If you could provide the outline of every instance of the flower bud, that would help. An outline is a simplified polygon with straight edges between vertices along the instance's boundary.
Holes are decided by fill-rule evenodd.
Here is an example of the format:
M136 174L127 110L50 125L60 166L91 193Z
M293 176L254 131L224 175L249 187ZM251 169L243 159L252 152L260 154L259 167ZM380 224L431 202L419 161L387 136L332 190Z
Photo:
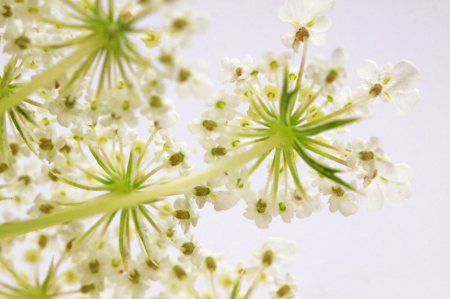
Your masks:
M211 151L212 155L217 156L225 156L227 154L227 150L225 148L221 147L215 147L211 149Z
M265 212L267 207L267 204L262 198L258 200L256 204L256 208L258 213L263 213Z
M203 127L208 131L212 131L217 128L217 123L211 120L204 120L202 124Z
M19 144L17 143L10 143L9 145L12 155L15 156L18 154L19 150Z
M171 54L163 53L165 54L161 54L159 58L159 61L164 64L172 64L173 60L173 56Z
M196 247L194 243L190 242L185 242L187 243L182 244L182 251L184 255L192 255Z
M187 274L186 273L182 267L178 265L175 265L173 268L173 270L175 274L175 275L179 280L183 280L183 279L187 278Z
M286 296L290 293L291 289L289 285L283 285L279 290L278 288L277 294L276 292L277 297L282 298Z
M226 102L225 102L221 100L219 100L218 102L217 100L215 107L216 105L216 108L220 109L224 109L226 106Z
M339 73L335 70L332 69L328 74L325 80L326 82L326 83L330 84L330 83L334 82L337 77Z
M92 284L86 285L81 286L80 291L80 292L84 294L94 291L96 289L95 284L91 283Z
M178 76L178 81L181 82L185 82L190 78L191 74L189 70L184 69L180 69Z
M194 187L194 195L196 196L203 197L209 195L211 191L210 192L210 188L203 186L198 186Z
M98 273L100 269L100 265L98 260L96 259L93 261L89 262L89 269L92 274L96 274Z
M382 90L383 90L383 86L379 84L376 84L370 89L369 94L372 95L374 97L375 97L381 94Z
M263 254L262 263L266 266L270 266L272 264L273 258L273 252L269 250L268 250Z
M304 27L300 27L296 34L296 39L301 42L303 42L305 38L309 38L310 36L309 30Z
M45 235L40 235L38 240L38 244L41 249L46 247L48 242L48 237Z
M149 259L147 260L146 261L146 265L153 270L158 270L159 268L159 267L155 262L150 259Z
M170 229L169 228L166 232L166 236L169 238L172 238L173 237L175 233L174 230ZM174 217L178 218L177 216Z
M174 217L181 220L186 220L190 219L190 215L189 211L185 210L178 210L174 212Z
M287 208L285 204L281 202L279 204L278 202L279 210L282 212L286 211Z
M366 161L373 160L374 159L374 155L373 151L363 151L359 152L359 159L364 160L362 161Z
M174 29L175 30L182 30L187 27L188 23L189 22L185 19L179 18L181 19L176 19L172 22L172 26Z
M46 214L50 214L54 209L54 207L50 204L43 204L39 206L39 210L43 213Z
M55 182L59 180L57 176L56 177L55 173L57 174L61 174L61 172L57 169L53 169L53 170L48 172L48 174L47 174L51 181Z
M17 47L22 50L25 50L29 48L31 44L31 41L28 37L24 36L20 36L14 41Z
M236 68L235 72L238 77L240 77L243 73L242 67L237 67L239 68Z
M337 197L341 197L345 194L345 190L340 186L336 186L338 187L332 187L332 190L333 194L337 196Z
M68 109L73 109L76 103L76 99L70 96L67 96L64 101L64 106Z
M13 16L13 12L11 6L6 4L5 3L2 7L2 16L5 18L9 18Z
M132 271L129 275L129 280L134 284L138 284L140 280L141 276L139 272L136 269Z
M184 154L180 153L182 152L177 152L179 153L174 154L169 158L169 162L171 166L176 166L183 162L184 160Z
M62 153L69 154L71 150L71 147L66 144L67 145L63 145L65 146L60 149L60 150Z
M38 141L40 141L39 145L40 149L48 151L53 150L54 147L51 139L43 138L42 138Z
M150 107L155 108L161 108L163 105L162 98L156 95L152 95L149 100L149 103Z
M23 176L18 177L18 181L22 182L24 186L25 185L29 185L31 183L31 179L30 176L26 175L21 175Z
M217 265L213 257L206 257L205 260L207 269L212 272L216 271Z
M0 163L0 173L2 173L8 169L10 167L5 163Z

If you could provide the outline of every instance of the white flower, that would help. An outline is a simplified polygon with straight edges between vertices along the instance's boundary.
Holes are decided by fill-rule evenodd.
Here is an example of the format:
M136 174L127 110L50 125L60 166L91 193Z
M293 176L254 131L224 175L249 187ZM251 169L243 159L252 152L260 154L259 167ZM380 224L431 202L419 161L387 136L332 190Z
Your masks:
M285 279L275 278L275 287L270 293L273 298L291 298L289 297L294 295L293 291L297 291L297 282L294 278L290 273L286 273Z
M416 88L420 80L420 71L415 65L410 62L405 60L401 61L394 65L390 63L385 64L379 68L376 63L370 60L365 60L358 68L357 72L359 76L365 80L367 84L371 87L370 94L377 97L379 95L384 102L389 102L393 110L400 115L404 115L410 112L419 100L420 96L418 89Z
M206 99L206 104L211 108L209 112L210 118L219 120L222 119L229 120L234 119L235 115L234 109L238 107L240 103L239 99L235 96L232 96L228 94L225 88L221 88L218 95L207 100Z
M179 11L173 10L169 10L170 13L166 16L164 29L171 41L183 45L187 46L191 43L192 37L197 31L206 31L207 26L208 22L208 18L205 16L197 14L195 11L189 10Z
M149 256L145 256L141 254L138 258L138 261L140 261L140 264L145 264L146 266L142 267L142 275L145 279L149 279L155 281L160 281L163 277L163 270L171 266L169 258L168 252L164 250L158 246L154 244L149 244Z
M266 75L269 81L273 82L277 81L284 76L285 69L289 66L289 61L292 57L292 54L289 52L285 52L277 53L273 51L264 51L262 55L262 60L258 64L258 68L257 66L258 71Z
M149 98L147 105L141 109L141 113L148 119L153 121L162 129L167 129L171 127L180 121L179 114L175 110L172 100L162 97L157 94L152 94Z
M220 120L216 120L211 117L209 112L202 113L202 118L195 120L188 124L188 128L190 132L196 135L198 141L203 144L207 137L211 137L213 133L217 133L225 130L225 126Z
M270 212L270 202L272 199L270 195L266 196L266 198L262 198L263 193L264 189L258 193L258 197L253 191L251 194L248 194L248 198L245 199L248 206L247 205L246 211L243 215L247 218L251 220L255 220L255 222L258 228L262 228L266 229L270 226L268 225L272 220L272 216Z
M293 48L297 53L299 46L306 36L314 45L320 45L324 43L326 38L325 31L329 29L331 25L331 20L327 17L323 15L327 13L334 7L335 0L284 0L279 9L279 16L282 21L288 22L293 25L296 31L288 34L281 39L287 48Z
M219 138L206 140L201 144L206 151L204 158L205 163L211 164L218 160L222 160L231 157L231 154L229 150L232 147L228 138L224 136L220 136Z
M197 99L206 100L211 96L213 89L212 84L207 78L204 73L207 67L205 62L201 60L194 60L186 64L181 61L177 63L178 69L174 73L174 78L178 83L176 89L177 95L181 98L185 98L194 97Z
M177 218L180 224L186 233L188 232L191 225L195 227L200 216L199 216L197 208L194 199L190 199L186 197L180 197L175 201L174 206L175 211L174 213L174 217Z
M61 95L54 100L49 103L48 107L50 114L57 116L57 120L59 124L65 127L69 127L71 123L75 123L77 118L81 115L84 109L84 105L80 102L81 100L80 98L83 92L81 85L77 85L69 94L62 96Z
M306 72L305 77L320 86L327 86L322 93L329 95L334 95L335 93L336 85L344 85L348 77L346 66L348 62L348 57L345 51L341 48L336 48L333 52L331 56L331 60L329 60L320 56L316 55L313 63L309 65Z
M355 198L356 200L355 194L351 192L345 188L333 182L333 183L329 182L327 185L324 181L319 188L321 192L325 195L331 195L328 201L329 207L330 212L334 213L338 211L338 209L343 216L349 216L353 215L358 211L358 207L355 203ZM353 180L350 184L356 189L356 181Z
M292 241L283 238L274 237L267 238L261 249L253 251L253 255L259 259L267 266L275 265L283 260L289 260L293 259L296 254L297 250L297 245Z
M219 79L222 84L226 84L228 82L233 83L239 80L244 80L251 79L252 74L254 70L253 61L253 57L246 55L242 62L238 59L234 58L230 60L227 56L222 59L221 65L223 69L219 73Z
M194 240L195 232L192 230L186 234L188 241L181 239L178 242L178 244L181 248L183 255L179 256L178 260L182 263L191 262L197 269L200 268L206 256L206 252L204 248L202 243Z
M250 185L251 185L250 181L247 179L248 169L245 165L241 167L229 170L226 174L227 182L225 185L228 190L234 190L238 193L239 197L244 198L250 192L252 192Z
M411 188L409 182L412 176L411 168L406 164L394 164L384 152L380 146L380 140L372 137L370 142L365 142L361 139L357 139L352 142L352 149L357 153L358 160L357 165L361 165L364 170L364 174L360 174L359 177L364 179L363 188L357 196L356 199L358 206L365 211L375 211L380 209L385 202L397 207L403 206L411 195Z
M288 190L284 189L279 191L276 204L278 205L273 208L272 214L274 217L279 215L281 216L283 221L287 223L291 223L291 220L294 216L297 210L297 207L294 201L292 194L288 188Z
M165 162L168 163L169 168L177 168L181 176L192 171L193 167L192 163L188 161L189 155L188 149L186 144L181 142L175 142L171 139L168 139L163 145L167 146L165 158Z
M239 200L239 197L236 192L232 191L215 191L212 187L201 185L194 187L193 191L193 195L196 199L197 205L198 203L199 208L202 208L206 202L213 203L215 211L220 211L227 210L235 206Z
M66 139L64 135L58 134L57 128L51 125L46 126L43 131L38 129L35 130L34 135L35 135L39 150L38 154L40 159L47 159L47 161L52 162L56 157L57 151L64 147L66 144Z
M320 193L312 194L308 194L309 199L305 199L300 196L300 192L296 190L296 192L294 196L295 199L297 199L298 209L296 215L296 217L301 219L306 218L312 215L313 212L318 213L322 211L324 204Z

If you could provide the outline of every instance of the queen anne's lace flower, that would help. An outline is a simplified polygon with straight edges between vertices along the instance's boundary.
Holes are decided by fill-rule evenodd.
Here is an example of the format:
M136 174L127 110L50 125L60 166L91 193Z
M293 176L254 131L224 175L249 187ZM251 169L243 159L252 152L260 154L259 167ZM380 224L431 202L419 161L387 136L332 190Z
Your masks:
M247 204L244 217L254 221L258 228L268 228L273 218L279 217L286 223L321 212L327 200L330 212L349 216L358 212L378 210L385 202L400 207L411 197L411 168L405 164L395 164L385 153L378 139L333 139L333 135L347 133L350 125L360 123L381 97L400 115L410 112L418 99L419 70L409 61L379 67L367 59L358 69L358 74L367 83L353 90L348 86L347 53L338 47L329 58L318 57L307 63L309 42L318 46L325 41L325 32L332 23L326 15L334 6L335 0L284 0L279 9L279 17L295 28L281 39L290 52L264 51L259 62L248 55L242 60L223 58L219 79L222 84L233 83L232 88L224 87L214 95L211 81L207 80L205 63L199 59L187 60L181 55L180 47L191 43L196 32L205 31L207 18L189 9L190 0L89 1L55 0L3 0L0 5L0 34L5 61L0 79L0 196L2 207L0 233L0 296L7 298L40 298L79 297L95 299L130 299L153 298L162 299L213 298L250 299L260 295L255 290L263 285L270 285L270 298L294 298L297 283L289 274L282 280L278 275L282 261L291 259L296 251L295 243L279 238L270 238L255 254L256 259L248 264L242 262L233 267L226 264L222 254L209 252L193 232L200 218L199 210L210 202L216 212L238 207L241 200ZM207 110L187 126L205 150L204 159L209 168L194 173L190 157L195 152L174 137L170 129L181 121L176 109L178 98L196 98L204 101ZM21 258L34 269L24 276L17 260ZM301 161L307 166L309 177L301 177ZM256 175L264 179L264 187L251 180ZM153 280L161 285L162 293L155 294ZM300 62L296 63L300 47L304 47ZM34 229L38 231L24 236L15 236ZM146 26L146 16L151 16L151 26Z

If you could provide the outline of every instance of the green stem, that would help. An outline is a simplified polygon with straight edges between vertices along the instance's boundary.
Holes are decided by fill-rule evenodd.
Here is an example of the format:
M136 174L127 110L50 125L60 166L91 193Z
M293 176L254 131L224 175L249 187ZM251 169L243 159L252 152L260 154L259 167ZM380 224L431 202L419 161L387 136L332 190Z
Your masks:
M285 138L281 135L275 135L270 138L253 147L249 150L231 158L220 162L209 168L186 176L177 178L162 184L155 185L144 192L137 192L129 194L111 194L105 195L82 205L65 209L33 219L19 222L9 223L0 226L0 239L5 239L59 224L77 219L84 218L101 213L106 213L116 211L122 208L133 207L139 204L143 203L171 194L176 190L190 187L222 174L227 171L238 167L270 151L275 147L282 145Z
M32 81L25 84L16 92L4 98L0 102L0 114L1 114L19 104L22 100L35 91L55 81L61 74L88 55L102 47L103 43L96 40L92 40L81 45L76 51L66 58L60 61L51 68L33 77Z

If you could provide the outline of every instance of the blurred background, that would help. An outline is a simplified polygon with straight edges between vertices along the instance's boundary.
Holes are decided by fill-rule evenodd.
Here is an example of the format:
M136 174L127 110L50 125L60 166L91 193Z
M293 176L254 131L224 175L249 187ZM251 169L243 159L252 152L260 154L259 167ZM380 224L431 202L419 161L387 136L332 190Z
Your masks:
M414 174L412 183L413 196L402 209L385 205L380 211L373 213L359 212L354 216L346 218L338 213L332 214L326 210L303 220L294 218L292 224L284 224L280 218L275 219L267 230L259 230L253 222L243 217L246 205L242 203L228 211L217 213L208 206L202 210L197 236L209 250L225 252L226 262L233 263L249 259L252 250L260 246L268 236L281 236L295 241L300 249L297 258L290 263L289 270L299 281L299 298L317 299L354 298L450 298L450 70L450 0L337 0L335 8L328 14L333 22L325 46L310 46L308 61L316 54L328 57L337 45L344 47L350 56L349 71L352 75L350 86L355 89L363 81L355 75L357 67L365 59L372 59L379 65L388 62L395 63L403 59L410 60L420 68L422 77L419 87L422 97L413 112L403 117L396 115L386 103L379 103L365 122L351 127L352 133L336 137L348 139L359 136L367 140L373 135L381 138L385 151L395 163L407 163L412 167ZM211 21L207 34L197 36L192 46L184 52L188 58L204 58L210 66L208 74L217 89L221 86L217 76L223 56L241 59L248 54L258 61L263 50L285 51L280 37L292 30L290 25L278 19L279 0L229 0L225 1L197 0L195 9L210 13ZM174 135L198 150L193 156L198 170L203 168L203 150L186 128L187 123L198 116L206 108L204 103L192 100L184 101L176 99L183 123L176 125ZM263 185L264 175L259 178L253 177L253 186Z

